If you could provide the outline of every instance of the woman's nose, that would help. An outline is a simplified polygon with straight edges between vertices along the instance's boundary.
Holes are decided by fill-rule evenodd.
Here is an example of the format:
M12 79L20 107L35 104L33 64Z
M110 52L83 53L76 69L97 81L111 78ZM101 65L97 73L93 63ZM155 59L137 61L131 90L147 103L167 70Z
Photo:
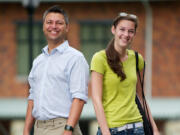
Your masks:
M124 31L124 35L127 36L129 35L129 33L126 29L126 31Z

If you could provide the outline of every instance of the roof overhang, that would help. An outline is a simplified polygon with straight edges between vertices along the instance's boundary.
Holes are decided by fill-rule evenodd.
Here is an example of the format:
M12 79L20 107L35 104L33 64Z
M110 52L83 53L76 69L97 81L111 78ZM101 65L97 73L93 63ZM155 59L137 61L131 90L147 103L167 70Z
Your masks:
M67 2L65 3L70 2L149 2L147 1L152 2L158 2L173 1L179 1L177 0L40 0L40 2L49 2L47 3L52 2L58 2L56 3L63 2ZM0 2L5 2L3 3L7 2L5 3L10 2L21 2L24 0L0 0Z
M180 104L180 98L154 98L147 101L151 109L152 114L155 119L166 120L171 119L180 119L180 107L178 107ZM27 99L2 99L1 97L0 102L0 119L24 119L26 114L27 104ZM96 119L96 115L95 114L93 105L91 99L89 99L87 103L87 104L84 105L83 111L81 115L81 119L84 120L91 120Z
M155 98L147 100L149 106L152 114L154 118L154 119L159 120L175 120L180 119L180 107L178 107L180 104L180 98ZM83 119L96 119L95 116L95 114L92 102L90 99L87 104L85 104L81 117Z

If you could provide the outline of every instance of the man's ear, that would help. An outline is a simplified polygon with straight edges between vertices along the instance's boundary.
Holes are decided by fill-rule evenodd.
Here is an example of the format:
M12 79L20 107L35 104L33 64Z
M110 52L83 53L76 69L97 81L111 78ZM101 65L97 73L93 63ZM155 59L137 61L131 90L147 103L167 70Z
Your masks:
M111 28L111 31L114 36L115 33L115 29L114 24Z
M69 24L66 24L66 32L70 31L69 30Z

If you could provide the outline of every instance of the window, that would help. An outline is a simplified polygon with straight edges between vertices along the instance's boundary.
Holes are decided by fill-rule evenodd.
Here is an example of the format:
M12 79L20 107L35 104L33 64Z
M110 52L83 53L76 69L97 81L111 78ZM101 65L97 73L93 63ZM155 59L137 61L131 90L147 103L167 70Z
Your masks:
M82 21L84 22L80 22L80 34L81 50L86 58L86 59L90 65L90 63L91 59L94 53L100 50L105 49L108 43L111 39L112 38L111 29L111 21L99 21L95 22L89 21Z
M26 22L17 22L17 30L16 34L17 44L17 55L16 59L17 67L17 73L18 77L23 77L23 78L28 76L29 72L29 64L30 66L29 56L30 52L28 38L28 23ZM39 54L41 53L41 49L46 45L46 41L44 35L41 33L43 33L42 28L42 23L40 22L35 22L33 26L33 59Z

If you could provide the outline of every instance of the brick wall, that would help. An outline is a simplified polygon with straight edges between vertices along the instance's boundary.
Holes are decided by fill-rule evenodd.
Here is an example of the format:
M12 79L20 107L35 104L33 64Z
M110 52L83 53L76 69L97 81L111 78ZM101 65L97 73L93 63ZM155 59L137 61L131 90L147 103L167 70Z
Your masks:
M180 84L179 86L180 78L180 63L179 59L180 55L180 30L179 32L180 24L180 2L165 2L163 3L159 3L153 4L153 18L154 16L153 26L153 70L152 83L153 95L158 96L180 96Z
M180 25L180 2L158 3L154 2L156 3L152 3L153 11L153 66L153 73L152 77L153 81L152 86L153 91L153 96L180 96L180 86L178 86L178 82L180 79L180 72L178 67L179 63L178 60L179 48L180 33L178 29ZM16 34L15 21L19 20L23 20L27 19L27 15L25 10L20 3L14 4L2 4L1 2L0 7L0 49L0 97L27 97L28 93L28 88L27 83L22 82L17 79L16 72ZM139 26L135 40L133 42L133 48L137 50L144 55L144 39L145 17L145 11L143 5L140 3L133 3L127 2L129 3L61 3L63 4L57 3L60 5L66 10L70 18L70 31L68 35L68 38L72 46L78 49L80 48L80 42L79 31L80 27L79 22L81 20L107 20L112 19L116 16L118 12L122 11L135 14L139 17ZM45 9L54 4L49 4L41 3L35 13L35 20L41 20L43 13Z
M27 83L23 83L19 82L18 81L16 77L16 44L15 25L15 21L21 19L25 19L25 13L23 9L19 5L15 4L0 4L0 50L0 62L1 60L0 67L0 97L25 97L27 93Z

